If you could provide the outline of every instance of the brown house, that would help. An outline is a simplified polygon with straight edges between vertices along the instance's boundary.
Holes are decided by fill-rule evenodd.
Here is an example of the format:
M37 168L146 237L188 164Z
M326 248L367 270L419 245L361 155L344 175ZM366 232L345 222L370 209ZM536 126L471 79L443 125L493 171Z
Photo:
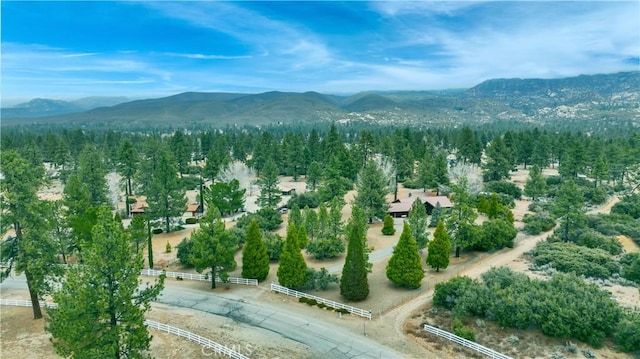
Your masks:
M439 204L441 208L449 208L453 207L453 204L447 196L412 196L403 199L399 199L391 203L388 212L393 218L402 218L407 217L415 200L420 200L425 207L428 215L432 213L434 208Z

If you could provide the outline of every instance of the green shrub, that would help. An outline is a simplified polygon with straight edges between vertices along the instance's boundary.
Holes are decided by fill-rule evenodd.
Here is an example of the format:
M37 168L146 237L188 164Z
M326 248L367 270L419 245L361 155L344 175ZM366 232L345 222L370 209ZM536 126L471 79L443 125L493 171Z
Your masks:
M165 248L165 253L170 253L172 251L172 247L170 243L167 240Z
M256 219L260 228L264 231L272 231L280 227L282 223L282 215L275 209L266 207L259 210L255 213L250 213L243 216L236 222L236 227L246 229L249 225L252 220Z
M434 303L453 306L453 314L457 317L475 316L492 320L502 327L526 328L535 327L540 328L545 335L569 339L575 338L596 347L600 347L607 335L614 332L623 314L610 293L572 274L557 273L549 280L531 279L506 267L493 268L482 275L483 285L464 277L457 277L445 283L439 283L434 294Z
M480 285L477 281L465 276L458 276L446 282L436 284L433 300L435 305L449 309L453 309L456 303L456 300L462 296L469 288L479 287Z
M330 283L339 283L338 275L330 274L325 267L318 270L311 268L307 268L306 275L306 280L305 285L301 288L307 290L312 289L317 291L322 290L328 290Z
M283 250L285 242L281 236L272 232L263 232L263 239L267 248L267 252L269 256L270 261L278 261Z
M320 204L320 200L318 199L318 195L314 192L308 192L306 193L296 194L292 196L289 200L286 205L287 208L293 208L294 205L297 204L299 208L303 208L307 207L312 208L317 208Z
M336 312L344 314L348 314L350 313L347 309L343 308L338 308L334 310L336 311L334 312Z
M126 203L129 204L133 204L137 203L137 199L134 197L129 197L126 199Z
M484 187L486 192L494 192L500 194L505 194L509 196L513 199L520 199L522 196L522 190L515 184L511 182L505 181L493 181L491 182L485 183Z
M339 237L334 237L327 239L315 239L308 242L306 249L307 253L311 254L314 258L319 260L326 259L334 258L341 254L345 252L345 244L344 240Z
M475 341L475 331L471 328L467 326L464 326L460 320L458 319L454 319L453 324L453 330L454 334L458 336L471 341Z
M579 276L583 275L588 277L603 278L608 278L615 273L619 273L619 266L609 253L603 250L584 247L573 243L559 242L539 242L532 252L535 265L542 266L547 264L559 271L567 273L574 273Z
M189 260L189 259L193 245L193 241L183 238L183 240L176 246L177 250L177 257L182 266L188 267L192 267L193 265Z
M161 228L154 228L152 231L153 234L158 234L163 233L163 229Z
M628 215L635 219L640 219L640 194L632 194L624 197L617 203L612 207L611 212L613 214L621 214Z
M557 186L561 185L563 181L561 176L548 176L546 179L547 186Z
M619 261L621 266L621 273L622 277L626 279L634 282L640 284L640 253L627 253L622 256Z
M607 199L607 193L602 187L598 187L594 188L590 186L585 189L583 189L584 197L586 201L592 204L597 205L605 203Z
M185 176L179 179L179 185L182 189L189 190L195 190L199 188L200 184L200 177L195 177Z
M309 304L307 305L312 306L317 305L318 302L314 299L307 299L306 304Z
M554 228L557 222L551 217L547 215L535 214L525 214L523 218L523 222L525 223L524 228L525 233L532 235L536 235L540 233L548 231Z
M384 218L382 232L383 235L391 235L395 234L394 221L390 214L386 214Z
M301 303L307 303L308 299L309 298L304 297L300 297L298 301Z
M190 217L185 220L185 224L189 225L196 224L198 223L198 219L194 217Z
M640 351L640 312L631 312L625 314L618 324L614 335L614 339L617 349L623 352L635 352Z

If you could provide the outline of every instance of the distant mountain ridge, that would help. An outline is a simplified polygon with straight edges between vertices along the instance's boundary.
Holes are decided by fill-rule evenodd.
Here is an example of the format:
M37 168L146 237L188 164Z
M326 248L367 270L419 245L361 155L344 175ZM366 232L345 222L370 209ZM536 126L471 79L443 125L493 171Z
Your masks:
M112 97L94 96L92 97L87 97L72 101L65 101L61 100L37 98L14 106L1 109L1 114L3 118L32 118L59 115L76 112L80 112L90 110L95 108L113 106L121 103L131 101L126 97Z
M640 71L610 74L588 75L558 79L490 79L468 89L433 91L368 91L349 96L328 95L310 91L305 93L275 91L256 94L187 92L167 97L132 101L85 111L38 118L11 119L3 108L3 124L32 123L82 124L104 124L128 127L171 127L245 125L260 125L276 123L348 122L359 121L405 125L455 125L467 123L485 123L495 121L517 121L542 124L555 121L608 120L612 119L628 121L640 127Z

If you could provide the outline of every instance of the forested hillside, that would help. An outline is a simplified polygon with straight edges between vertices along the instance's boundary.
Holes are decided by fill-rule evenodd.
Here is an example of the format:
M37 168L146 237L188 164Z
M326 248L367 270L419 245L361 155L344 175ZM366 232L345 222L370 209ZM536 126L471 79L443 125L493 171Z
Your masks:
M565 131L578 126L584 131L625 131L640 126L639 108L640 98L640 72L623 72L614 74L588 75L559 79L490 79L466 90L432 91L363 92L349 96L330 95L313 92L296 93L286 92L269 92L257 94L227 93L204 93L188 92L162 98L140 100L79 112L57 115L62 112L70 112L75 104L41 100L37 101L51 107L50 113L36 111L35 105L2 110L3 126L58 125L83 126L87 128L111 128L115 126L132 130L164 129L169 130L184 128L200 130L231 125L263 126L275 123L290 124L325 124L334 122L425 127L507 123L560 127ZM32 108L34 115L29 116Z

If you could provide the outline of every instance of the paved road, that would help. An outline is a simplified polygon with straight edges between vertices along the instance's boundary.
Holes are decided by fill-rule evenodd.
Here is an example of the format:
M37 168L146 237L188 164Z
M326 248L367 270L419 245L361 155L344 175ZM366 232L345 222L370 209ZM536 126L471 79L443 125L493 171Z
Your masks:
M301 343L313 348L319 358L402 358L402 355L378 343L371 339L344 329L332 323L325 322L316 318L311 318L295 311L282 310L268 303L261 303L227 295L222 296L183 286L169 281L166 285L158 302L171 306L180 307L222 316L276 333L284 337ZM22 275L7 279L0 286L0 291L11 289L26 289L26 283Z

